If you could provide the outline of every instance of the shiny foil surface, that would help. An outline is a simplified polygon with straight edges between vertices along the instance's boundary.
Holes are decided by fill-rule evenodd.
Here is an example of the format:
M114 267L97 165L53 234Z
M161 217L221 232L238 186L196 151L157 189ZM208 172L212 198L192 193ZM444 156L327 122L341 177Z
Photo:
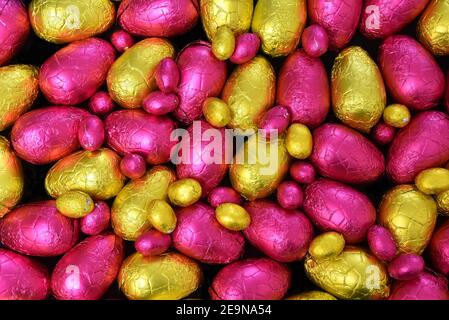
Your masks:
M418 37L423 44L435 55L449 55L449 1L445 0L431 0L421 17L418 26Z
M391 293L388 300L449 300L448 280L441 276L428 271L427 271L420 274L418 277L411 280L396 282L392 287Z
M430 258L435 269L443 274L448 275L449 273L449 224L447 221L437 229L434 233L431 240L429 247Z

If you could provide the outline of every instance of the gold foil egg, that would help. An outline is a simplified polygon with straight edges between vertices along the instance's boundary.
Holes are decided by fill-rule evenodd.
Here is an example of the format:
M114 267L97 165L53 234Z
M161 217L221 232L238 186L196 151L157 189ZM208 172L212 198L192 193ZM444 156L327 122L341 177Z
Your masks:
M333 257L338 256L343 250L345 246L345 240L343 236L339 233L335 232L326 232L321 234L314 238L309 247L308 251L311 256L314 260L319 261Z
M298 123L294 123L288 128L286 136L285 143L287 150L292 157L299 159L304 159L308 158L311 154L313 149L313 138L311 133L308 127L302 124Z
M76 219L81 218L87 215L94 210L94 202L90 196L86 193L81 191L70 191L57 198L56 202L56 206L59 212L65 216Z
M422 15L418 24L418 36L421 42L431 51L436 55L449 55L449 0L431 0L425 11Z
M4 137L0 135L0 218L6 215L12 208L18 204L22 196L24 188L24 182L21 164L19 160L11 149L9 141Z
M0 68L0 88L2 88L0 92L0 132L6 129L11 125L24 113L31 107L38 95L39 89L38 77L39 71L36 67L29 65L11 65Z
M224 127L230 122L231 118L231 112L227 104L222 100L218 98L211 97L207 99L203 104L203 114L207 122L213 126L219 128Z
M404 253L410 253L421 254L426 247L432 235L433 230L435 226L437 215L437 208L436 203L432 197L421 192L412 185L400 185L392 189L385 194L381 202L379 210L379 217L380 223L390 231L393 236L400 251Z
M217 59L221 60L225 60L229 59L232 55L235 49L236 40L234 34L230 28L226 26L220 26L216 32L212 42L212 51Z
M365 50L357 46L353 46L344 50L338 55L332 68L331 81L331 89L333 109L338 119L347 125L363 132L368 132L381 119L386 103L386 92L384 83L378 67Z
M383 119L386 124L396 128L401 128L405 127L409 123L411 119L411 115L409 110L405 105L397 104L393 104L386 107L383 113Z
M449 190L449 170L444 168L432 168L424 170L416 177L415 182L416 187L422 192L429 195L438 194L443 192Z
M307 256L305 262L305 271L310 280L323 289L338 298L351 300L372 300L385 298L389 296L389 280L387 270L383 263L379 261L365 250L354 247L346 247L342 253L334 257L320 261L315 261L311 256Z
M58 44L71 42L88 38L104 32L110 28L115 20L115 8L113 3L108 0L97 0L93 1L87 0L33 0L30 5L29 10L29 15L32 27L36 34L41 38L47 41Z
M199 182L194 179L190 178L185 178L174 182L169 186L168 191L168 196L172 204L181 207L187 207L197 202L201 198L202 192L202 188Z
M337 300L335 297L330 294L326 292L318 291L309 291L305 292L293 295L287 298L286 300Z
M110 95L118 104L125 108L141 108L143 100L148 94L157 89L156 83L154 75L158 64L165 58L169 57L173 58L175 53L174 49L170 43L166 40L158 38L148 38L139 42L125 51L114 63L109 71L107 78L107 84Z
M114 231L117 235L126 240L135 241L139 236L152 227L149 219L151 202L156 199L167 200L167 191L169 186L176 178L172 170L163 166L156 166L151 169L141 178L132 180L121 190L114 201L111 211L111 220Z
M271 139L268 141L256 134L250 137L237 152L233 163L230 167L230 178L233 188L248 200L253 200L263 198L271 194L279 185L288 171L290 157L285 146L284 138L282 136L277 139Z
M218 206L215 210L215 215L217 220L221 225L227 229L234 231L241 231L245 229L249 226L251 222L251 218L248 212L244 208L239 205L232 203L223 203Z
M175 212L172 208L165 200L155 199L150 202L148 210L149 212L148 219L153 227L159 231L163 233L168 234L172 232L176 227L177 220Z
M70 191L83 191L95 199L100 200L107 200L117 195L123 187L125 179L119 168L120 158L114 151L104 148L96 151L80 151L72 154L58 161L49 171L45 180L45 187L48 194L54 198L57 198Z
M249 129L257 130L257 124L262 114L274 104L276 79L273 67L267 59L261 56L258 56L250 61L237 67L228 79L223 90L222 98L228 105L231 111L232 118L229 124L230 128L236 128L244 130Z
M446 192L441 193L436 196L437 205L438 207L438 211L441 215L448 216L449 216L449 191L444 191Z
M195 261L181 254L173 252L155 256L144 256L140 253L136 253L128 257L123 263L118 276L119 287L129 300L178 300L186 297L196 290L201 285L202 273L200 267Z

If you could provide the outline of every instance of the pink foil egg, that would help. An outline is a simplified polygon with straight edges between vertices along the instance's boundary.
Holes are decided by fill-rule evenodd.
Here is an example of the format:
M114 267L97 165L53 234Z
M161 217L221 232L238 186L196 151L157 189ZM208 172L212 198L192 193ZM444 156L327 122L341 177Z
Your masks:
M380 67L386 84L393 98L398 102L405 105L411 109L420 111L435 107L444 94L445 86L445 77L440 67L431 53L426 50L421 44L409 36L401 35L394 35L387 38L380 47L379 56Z
M30 22L29 22L27 10L22 1L18 0L0 0L0 66L5 64L16 54L28 37L30 29Z
M299 50L288 56L280 71L277 87L277 95L276 100L278 104L289 107L292 122L299 122L305 125L313 127L317 126L324 121L329 111L330 105L330 91L328 77L323 63L317 58L309 57L303 50Z
M290 210L294 210L302 206L304 197L304 194L300 186L296 183L292 181L283 181L277 189L277 200L280 206L286 209Z
M310 163L302 161L295 161L291 166L289 170L290 174L291 177L297 182L301 184L310 184L315 181L316 173L315 168Z
M332 50L342 49L347 45L352 38L357 28L361 12L363 1L361 0L308 0L308 15L312 22L320 25L326 30L329 37L329 43Z
M269 139L272 132L277 134L278 136L282 134L287 128L290 123L291 118L290 113L288 108L283 106L275 106L275 107L268 109L263 115L259 123L259 129L264 130L264 133L267 139Z
M268 256L280 262L291 262L301 260L307 252L308 247L313 235L313 228L308 218L302 213L298 211L287 210L270 201L264 200L260 200L247 203L245 207L251 217L251 223L249 227L244 230L244 234L250 243Z
M78 134L79 141L82 148L89 151L94 151L100 148L104 142L105 136L105 132L104 125L101 119L96 116L92 115L85 118L80 122Z
M70 154L79 148L78 132L80 122L90 114L85 110L73 107L48 107L34 110L27 113L20 117L14 124L11 135L11 141L16 152L19 157L31 163L39 165L47 164L58 160Z
M376 222L376 210L367 196L353 188L338 182L326 179L320 179L309 185L305 191L305 198L303 206L305 212L319 229L323 231L335 231L341 233L344 237L347 243L352 244L363 241L366 237L367 231Z
M240 258L243 254L245 241L241 233L228 230L221 226L215 217L215 213L214 209L207 205L202 203L197 203L193 205L177 211L177 226L172 235L173 244L176 249L182 253L201 262L211 264L227 264Z
M217 59L212 52L210 44L206 42L194 42L183 49L178 56L177 61L180 72L180 83L178 87L178 95L180 100L180 104L174 114L178 120L186 124L190 124L193 121L200 118L202 114L202 103L209 97L215 97L219 95L225 83L227 72L226 63Z
M112 44L117 51L121 53L125 51L129 48L134 45L135 41L133 37L130 34L123 30L118 30L113 32L110 39Z
M64 255L57 264L52 274L51 281L51 286L54 296L60 300L96 300L101 298L114 281L117 275L124 257L123 244L123 240L112 234L108 234L89 237L80 243Z
M279 300L283 298L290 286L291 278L291 273L289 269L283 265L270 259L264 258L255 258L238 261L228 265L221 269L215 277L209 289L209 292L213 300Z
M405 281L399 281L393 284L390 294L389 300L449 300L449 293L447 280L441 276L426 271L422 273L417 277L411 280Z
M91 38L74 42L58 51L43 64L39 75L39 84L40 88L47 100L54 104L71 105L76 105L90 98L105 81L109 69L114 61L115 56L115 52L113 48L107 41L96 38Z
M373 182L383 175L385 168L384 157L374 144L361 134L354 130L339 124L325 124L314 131L313 136L314 146L311 158L313 164L323 176L343 182L356 184L360 184Z
M235 44L235 48L233 53L230 59L231 62L237 64L243 64L253 59L257 54L260 48L261 42L259 37L254 33L244 33L236 37Z
M388 269L389 275L393 278L399 280L411 280L415 278L421 274L425 267L425 263L423 259L420 255L412 254L403 254L398 256L393 260L389 263Z
M99 116L103 116L107 115L111 113L115 107L115 103L114 102L108 93L103 91L99 91L92 96L89 101L88 106L91 112Z
M137 154L145 158L148 163L154 165L165 163L170 159L170 153L173 146L175 146L176 141L170 141L170 137L175 128L175 123L169 118L165 116L157 116L148 114L140 110L122 110L111 113L105 120L105 124L107 143L115 150L122 155L129 153Z
M394 259L397 251L397 247L394 239L392 235L389 230L379 225L374 225L368 230L367 237L368 245L372 253L379 259L383 261L390 261Z
M120 163L120 169L122 173L122 174L131 179L138 179L142 177L145 173L146 171L146 163L144 158L139 155L135 154L126 154L123 158Z
M366 36L370 38L384 38L400 31L414 20L425 8L429 1L430 0L368 0L364 2L361 19L360 30Z
M93 236L99 234L105 230L110 226L110 209L107 203L103 201L95 202L94 210L86 216L81 219L80 222L81 230L84 234Z
M134 35L145 37L171 37L184 34L190 30L196 25L199 15L198 0L123 0L120 5L117 16L119 25L124 29Z
M302 40L301 40L304 50L309 56L314 57L319 57L326 53L328 49L329 45L329 36L324 28L317 24L313 24L305 29L302 35Z
M175 92L179 82L180 77L178 65L176 63L172 58L166 58L161 61L156 69L155 74L155 80L158 87L162 92L166 93L170 93Z
M433 167L438 167L443 165L449 161L449 116L445 113L434 111L430 111L417 114L406 127L400 130L393 141L388 152L386 171L389 176L395 183L400 184L412 182L417 175L423 170Z
M5 217L0 222L0 242L9 248L16 251L27 255L44 257L57 256L66 252L75 244L78 239L78 221L64 216L57 211L55 201L42 201L20 206L13 210Z
M14 252L0 248L0 300L43 300L49 295L50 289L50 280L47 270L41 265L29 258Z
M165 252L170 248L171 244L171 235L162 233L154 229L153 229L146 232L139 236L135 243L135 249L140 253L145 256L152 256L161 254Z
M143 109L147 112L151 114L158 115L163 115L169 113L173 111L178 107L179 103L179 99L176 94L172 93L164 93L160 91L154 91L147 96L143 101Z
M224 203L228 203L241 204L243 200L242 199L241 195L236 191L233 188L224 186L220 186L213 189L211 191L208 196L208 201L211 206L215 208Z
M449 74L448 72L447 81L446 80L447 85L445 99L445 104L447 112L449 113Z
M449 221L446 221L443 225L436 230L433 235L430 244L429 255L433 265L435 269L444 274L449 276Z
M394 138L396 133L396 129L393 127L383 122L380 122L376 124L372 130L371 135L372 139L379 145L386 145L392 142Z

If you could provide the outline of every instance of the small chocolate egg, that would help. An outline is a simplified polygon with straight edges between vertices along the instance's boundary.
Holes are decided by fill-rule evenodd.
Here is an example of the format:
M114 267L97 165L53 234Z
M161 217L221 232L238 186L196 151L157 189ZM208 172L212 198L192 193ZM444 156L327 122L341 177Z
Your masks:
M398 281L393 284L389 298L389 300L449 300L449 296L448 283L447 279L430 271L427 271L422 273L416 278L406 281Z
M187 207L197 202L201 197L202 193L202 189L200 183L194 179L190 178L185 178L174 182L169 185L168 192L168 196L171 203L177 206L183 207Z
M284 133L290 123L291 119L290 113L287 107L281 106L276 106L269 109L264 113L259 122L260 135L261 133L268 139L270 139L271 135L274 134L280 135Z
M441 168L431 168L422 171L415 179L415 184L418 189L423 193L432 195L435 194L439 194L449 190L449 169Z
M449 221L446 221L435 231L432 237L431 241L429 245L429 254L431 262L435 269L445 275L449 275Z
M319 261L338 256L345 248L345 240L343 236L339 233L335 232L325 232L315 237L310 244L308 252L315 261Z
M164 93L160 91L154 91L144 98L142 104L145 111L151 114L158 115L162 115L167 114L174 111L178 107L179 103L179 99L177 95L173 93Z
M303 125L304 124L295 123L288 128L285 140L285 145L288 152L292 157L299 159L304 159L308 158L311 154L313 149L313 138L311 133L307 126Z
M140 253L145 256L154 256L159 255L165 252L170 248L172 241L170 235L162 233L154 229L151 229L139 236L135 242L134 246L136 250Z
M317 24L313 24L306 28L303 33L301 41L305 52L312 57L319 57L326 53L328 49L329 45L329 37L325 29L321 26Z
M425 265L424 259L420 255L412 254L401 254L389 263L388 270L389 274L393 279L400 280L411 280L417 277L424 271Z
M284 209L293 210L297 209L303 205L304 195L302 188L295 182L285 180L278 186L276 196L278 202L280 206L284 208Z
M171 58L166 58L161 61L156 69L155 73L155 77L156 83L160 91L167 93L171 93L175 92L179 82L180 78L180 72L177 63Z
M218 206L215 210L215 216L218 222L224 227L229 230L234 231L241 231L245 229L250 225L251 221L250 215L244 208L237 204L231 203L223 203Z
M252 33L245 33L237 36L236 40L235 49L231 57L230 56L230 61L235 64L242 64L247 62L251 60L256 56L261 44L260 38L256 34Z
M131 179L138 179L142 177L145 173L146 171L146 164L145 160L142 156L135 154L131 154L127 153L122 159L120 163L120 169L122 173L122 174Z
M289 170L290 176L297 182L301 184L310 184L314 182L316 177L316 172L314 167L310 163L302 161L295 161L291 166Z
M386 124L396 128L401 128L405 127L409 123L411 119L411 115L410 112L406 106L399 104L393 104L386 107L383 113L383 119Z
M419 21L417 30L420 41L435 55L449 55L449 2L446 0L432 0L426 8Z
M87 215L93 211L94 207L94 202L90 196L84 192L80 191L68 191L57 198L56 202L56 206L59 212L65 216L76 219L81 218Z
M177 220L174 210L172 208L165 200L155 199L150 202L148 209L149 214L148 219L152 226L157 230L163 233L167 234L172 233L176 226Z
M443 215L445 216L449 216L449 191L445 191L437 195L436 198L438 208L438 212Z
M88 106L91 112L99 116L103 116L107 115L112 112L115 107L114 101L112 99L108 93L103 91L99 91L93 95L90 99L88 103Z
M79 141L82 148L89 151L94 151L99 149L103 145L105 138L105 130L103 122L96 116L92 115L85 118L85 119L80 122L78 134Z
M213 97L205 100L203 104L203 114L207 122L213 126L219 128L225 127L231 120L231 111L227 104L222 100L218 98L213 98Z
M386 145L391 143L395 137L396 131L396 129L382 121L379 121L374 127L371 132L371 136L375 143L379 145Z
M389 230L379 225L373 225L368 231L367 235L367 239L369 248L374 255L379 259L383 261L390 261L394 259L397 252L397 248L395 240L393 236Z
M109 227L110 223L110 209L107 203L103 201L97 201L94 205L94 209L87 215L80 220L80 224L81 230L84 234L93 236L99 234Z
M218 28L212 41L212 51L216 57L220 60L225 60L229 59L232 55L235 49L236 41L233 31L225 25Z
M239 193L234 190L233 188L224 186L213 188L208 197L208 201L211 206L215 208L224 203L228 203L241 204L242 202L242 198Z
M337 300L335 297L330 294L326 292L320 291L306 291L308 292L304 292L290 296L285 300L322 300L320 301L329 300Z
M134 38L128 33L126 31L122 30L118 30L113 32L110 38L111 43L118 52L122 53L135 44Z

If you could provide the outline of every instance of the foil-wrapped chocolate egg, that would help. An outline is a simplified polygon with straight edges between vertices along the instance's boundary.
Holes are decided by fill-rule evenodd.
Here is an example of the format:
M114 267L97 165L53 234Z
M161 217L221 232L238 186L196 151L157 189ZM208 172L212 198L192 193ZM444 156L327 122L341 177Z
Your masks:
M325 29L321 26L317 24L312 24L304 30L301 40L303 48L308 55L312 57L320 57L328 51L329 43L329 37Z
M212 41L212 51L216 57L220 60L225 60L229 59L232 55L235 49L236 41L233 31L229 27L225 26L222 26L218 28Z
M437 195L435 199L436 199L438 208L438 212L442 215L447 216L449 216L449 190L448 190Z
M123 157L120 163L120 169L122 173L123 174L127 177L131 179L136 179L140 178L145 174L146 170L146 163L145 159L141 156L136 154L132 154L128 153Z
M0 300L42 300L46 299L50 292L50 281L48 272L43 266L29 258L5 249L0 249Z
M0 67L0 86L2 89L0 96L0 132L6 129L10 126L24 113L32 106L37 97L39 92L38 83L38 77L39 71L36 67L29 65L11 65L11 66Z
M80 191L68 191L57 198L56 203L57 210L63 215L74 219L81 218L87 215L94 210L94 202L90 196L84 192Z
M112 227L117 235L126 240L134 241L142 234L146 231L151 228L151 224L148 219L149 213L149 206L152 200L158 199L167 200L167 191L169 186L176 178L174 173L166 167L160 166L156 166L151 169L142 177L138 179L132 180L122 189L115 199L112 207L111 214Z
M424 271L425 265L424 259L420 255L412 254L403 254L398 256L393 260L389 263L388 270L389 274L393 279L400 280L411 280L417 277Z
M310 184L315 181L316 176L316 172L315 169L312 164L302 161L295 161L290 167L289 172L291 177L297 182L301 184Z
M438 271L445 275L449 275L449 221L446 221L435 231L430 242L429 247L429 253L430 259L434 268Z
M202 272L199 265L192 260L178 253L173 252L155 256L144 256L140 253L136 253L128 257L123 263L119 273L118 279L119 287L128 299L135 300L170 300L181 299L186 297L198 289L201 283L202 277Z
M307 275L315 284L336 297L341 299L370 300L382 299L388 297L390 288L388 274L385 266L373 256L365 250L355 247L346 247L342 253L334 257L320 261L316 261L309 255L305 261L305 270Z
M208 197L208 201L211 206L215 208L224 203L228 203L241 204L242 202L242 198L239 193L234 190L233 188L225 186L220 186L215 188L209 193Z
M291 119L290 113L287 107L281 106L275 106L275 107L268 109L263 115L260 120L258 125L260 130L260 133L264 135L267 139L270 139L271 135L274 134L280 135L284 133L290 123Z
M384 156L374 144L364 136L356 131L339 124L325 124L314 131L313 136L314 147L311 158L312 162L315 167L323 176L343 182L357 184L370 183L379 179L383 174L385 169Z
M16 251L27 255L44 257L57 256L66 252L75 244L78 239L78 221L66 217L62 215L57 211L55 201L41 201L20 206L11 211L7 216L0 220L0 240L2 244Z
M317 300L321 301L328 300L337 300L335 297L330 294L326 292L320 291L306 291L308 292L304 292L290 296L285 300Z
M114 31L111 35L110 40L111 43L118 52L122 53L135 44L135 41L133 37L127 32L123 30L116 30L118 31Z
M149 113L155 115L162 115L167 114L174 111L178 107L179 103L179 99L176 94L172 93L164 93L160 91L154 91L145 98L142 103L144 110Z
M182 207L187 207L197 202L201 198L202 192L202 188L200 183L196 180L192 178L184 178L171 183L168 189L168 197L171 203L177 206Z
M172 241L171 236L158 231L154 229L151 229L139 236L135 242L135 249L140 253L145 256L153 256L161 254L165 252L170 248Z
M406 106L399 104L394 104L387 106L384 110L383 115L383 119L386 124L396 128L402 128L409 124L410 120L411 120L411 116L410 112Z
M333 109L336 115L342 122L351 127L364 132L368 132L381 119L386 103L386 95L385 86L380 72L376 64L370 57L367 52L360 47L352 46L342 51L337 57L332 68L331 83L332 99Z
M394 259L397 252L397 248L395 240L393 236L389 230L379 225L373 225L368 231L367 236L367 240L369 248L374 255L379 259L383 261L390 261Z
M89 237L74 247L61 258L56 265L52 273L51 282L52 291L55 297L60 300L96 300L101 298L114 281L119 271L124 255L123 240L112 234L106 234Z
M398 102L405 105L410 109L420 111L429 109L435 107L444 94L445 88L445 77L440 67L434 57L418 42L411 37L406 35L394 35L387 38L382 44L379 49L379 64L386 84L392 97Z
M300 41L301 35L305 26L307 17L307 8L305 0L259 0L255 6L252 23L252 31L260 37L262 45L262 50L267 54L273 57L285 56L294 51Z
M103 144L105 137L105 132L104 125L101 119L96 116L92 115L87 117L80 122L78 134L79 141L82 148L89 151L94 151L99 149Z
M248 62L254 58L259 50L261 43L260 38L256 34L252 33L245 33L236 37L235 49L231 57L230 56L230 61L235 64L242 64Z
M439 194L448 190L449 190L449 169L441 168L432 168L424 170L416 177L415 182L416 187L422 192L426 194Z
M164 58L159 64L155 72L155 77L156 83L161 92L167 93L171 93L175 92L179 82L180 77L179 70L177 63L171 58Z
M287 133L285 139L285 146L289 154L293 157L297 159L304 159L308 158L312 154L313 146L313 139L312 134L307 126L299 123L294 123L288 128Z
M289 289L291 280L291 272L286 266L267 258L252 258L235 262L226 266L217 273L209 289L209 293L213 300L279 300L283 298Z
M221 99L212 97L205 100L203 104L203 113L204 117L208 123L215 127L220 128L225 127L231 120L231 111L227 104Z
M157 88L154 74L159 63L165 58L174 56L174 49L170 43L166 40L158 38L147 38L137 43L128 49L114 62L109 70L107 77L107 84L109 93L114 101L125 108L138 108L142 106L143 99L150 93Z
M314 238L310 244L308 252L313 259L319 262L320 261L338 256L343 252L346 243L343 235L337 232L331 231L322 233Z
M112 112L115 107L114 101L112 99L109 94L109 93L103 91L99 91L93 95L90 99L88 103L88 106L91 112L99 116L103 116L107 115Z
M229 230L234 231L241 231L247 228L251 224L251 219L249 214L246 209L237 204L231 203L221 203L215 210L215 216L218 222L224 227Z
M177 211L178 222L175 230L172 235L173 245L176 249L187 256L208 264L227 264L240 258L243 254L245 242L241 233L229 230L224 227L216 220L214 209L207 205L202 203L197 203L193 205Z
M285 209L292 210L298 209L298 208L303 206L304 194L302 189L296 182L292 181L284 180L278 187L276 195L277 201L281 207Z
M425 271L416 278L406 281L399 281L393 284L389 298L389 300L449 300L448 280L440 275L432 273L431 271Z
M379 121L373 128L371 132L371 136L374 142L379 145L381 146L389 144L393 141L394 138L396 133L396 129L382 121Z
M94 205L94 209L87 215L80 220L80 224L81 230L84 234L93 236L99 234L108 228L110 224L110 209L107 203L103 201L97 201Z
M427 7L421 17L418 24L418 36L421 42L435 55L449 55L449 2L446 0L431 0L430 4Z
M172 233L176 226L177 220L176 214L170 205L165 200L155 199L150 202L148 210L149 212L148 219L151 224L153 228L163 233L168 234Z
M83 109L72 107L47 107L30 111L19 118L15 123L12 129L11 136L11 141L15 151L19 157L33 164L39 165L48 164L60 159L70 154L79 148L78 132L80 122L90 114Z
M121 173L119 168L120 158L115 152L109 149L104 148L96 151L80 151L66 157L57 162L48 172L45 181L45 187L48 194L54 198L57 198L70 191L83 191L93 198L100 200L106 200L118 195L124 184L125 178Z
M251 219L251 223L249 227L244 230L245 238L254 246L270 257L281 262L288 262L299 261L306 255L308 247L313 235L313 228L308 218L300 211L286 210L275 203L267 200L259 200L250 202L243 207L249 212Z
M437 208L434 199L430 196L426 195L411 185L399 185L387 192L382 199L379 209L379 220L381 224L391 232L396 242L399 251L403 253L413 253L420 254L423 252L431 238L435 226L437 215Z

